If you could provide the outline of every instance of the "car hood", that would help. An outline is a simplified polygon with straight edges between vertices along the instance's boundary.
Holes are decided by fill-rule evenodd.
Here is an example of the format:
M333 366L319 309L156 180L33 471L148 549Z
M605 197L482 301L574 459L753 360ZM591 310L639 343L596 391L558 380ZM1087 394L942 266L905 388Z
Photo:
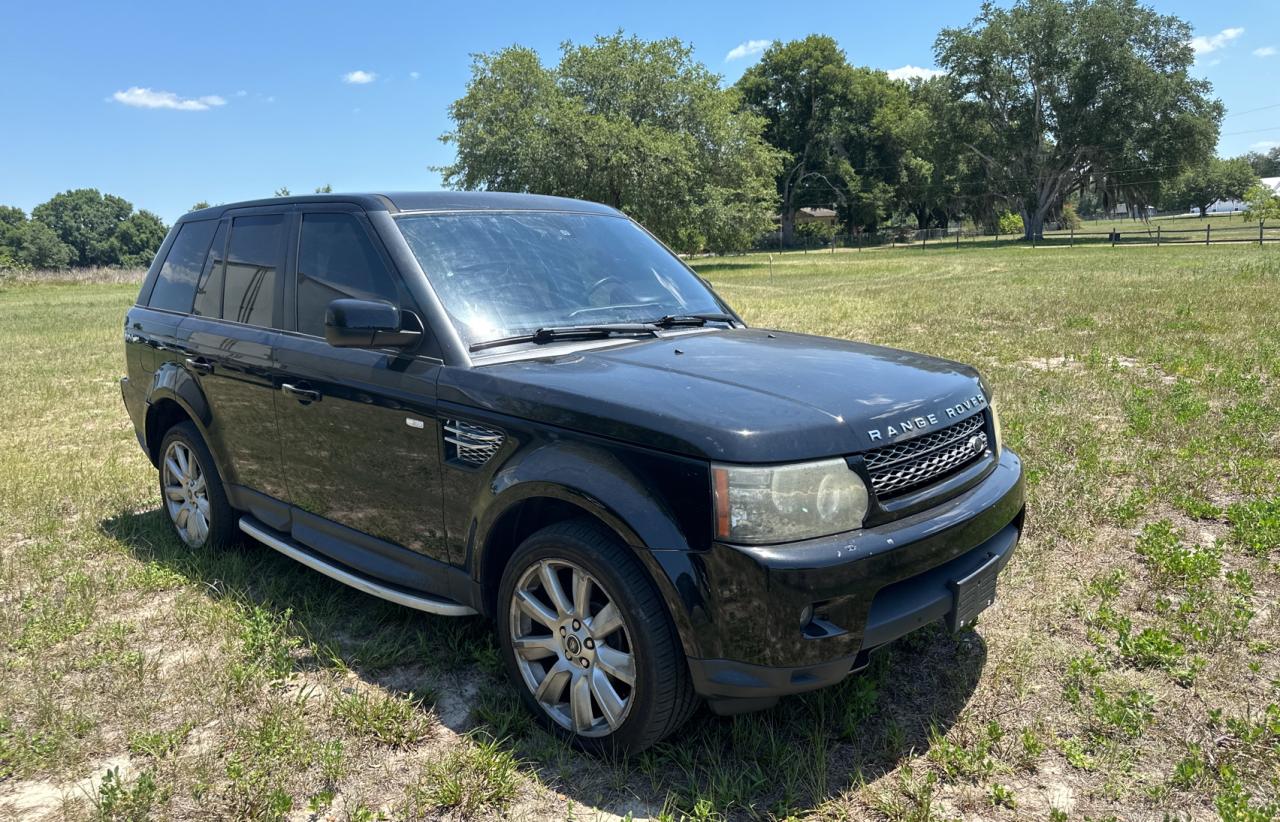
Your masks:
M756 329L730 329L678 335L531 359L516 359L468 369L446 369L439 380L439 399L649 447L715 460L746 463L791 461L849 454L941 428L987 404L976 370L955 362L879 346L822 337Z

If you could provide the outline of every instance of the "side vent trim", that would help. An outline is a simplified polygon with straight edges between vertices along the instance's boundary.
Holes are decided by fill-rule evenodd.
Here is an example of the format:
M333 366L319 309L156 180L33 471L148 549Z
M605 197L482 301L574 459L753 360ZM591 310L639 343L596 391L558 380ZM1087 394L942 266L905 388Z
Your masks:
M443 423L444 440L446 445L446 459L453 462L476 467L482 466L497 453L505 441L505 435L499 430L482 425L455 419L445 419Z

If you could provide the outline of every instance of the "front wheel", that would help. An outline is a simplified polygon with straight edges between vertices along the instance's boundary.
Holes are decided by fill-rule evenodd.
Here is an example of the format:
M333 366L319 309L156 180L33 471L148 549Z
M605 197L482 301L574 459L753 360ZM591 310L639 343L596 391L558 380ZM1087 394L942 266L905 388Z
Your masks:
M656 743L684 722L696 706L685 657L664 604L642 565L612 533L590 520L576 520L545 527L524 541L508 563L499 591L499 634L504 657L526 703L547 727L588 751L633 753Z

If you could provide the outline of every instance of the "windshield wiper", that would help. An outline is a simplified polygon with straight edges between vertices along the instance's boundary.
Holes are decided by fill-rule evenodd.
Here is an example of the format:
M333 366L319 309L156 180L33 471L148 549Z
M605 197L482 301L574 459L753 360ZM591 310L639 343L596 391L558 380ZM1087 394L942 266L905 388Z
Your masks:
M709 322L716 322L735 323L736 319L730 315L722 313L699 313L693 314L666 315L650 324L662 328L669 328L677 326L701 326Z
M657 326L650 323L613 323L605 324L542 327L531 333L517 335L474 343L469 346L471 352L497 347L529 342L541 344L568 339L581 339L600 338L618 335L657 334Z

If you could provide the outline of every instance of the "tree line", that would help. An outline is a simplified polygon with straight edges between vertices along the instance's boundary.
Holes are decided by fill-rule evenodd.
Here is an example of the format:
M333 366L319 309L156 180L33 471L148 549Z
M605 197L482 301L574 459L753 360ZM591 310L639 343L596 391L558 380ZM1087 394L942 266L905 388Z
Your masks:
M1224 108L1207 81L1193 77L1192 29L1186 22L1131 0L1018 0L1006 9L987 2L969 25L940 31L933 47L940 76L903 81L851 62L833 39L822 34L773 45L729 88L677 38L649 41L617 32L584 45L563 44L558 65L545 66L534 51L519 45L475 57L466 91L449 109L455 127L441 138L456 149L456 161L440 170L446 184L457 188L536 192L596 200L622 209L679 251L727 251L748 247L772 228L794 242L800 209L818 206L835 210L840 228L849 232L875 231L887 224L945 228L961 219L992 230L1004 220L1019 219L1026 238L1038 237L1049 223L1092 211L1205 208L1218 199L1240 199L1280 158L1280 152L1226 160L1213 156Z
M54 269L72 266L108 266L147 267L167 234L167 227L157 215L147 210L137 210L125 199L93 189L77 189L58 194L33 209L29 218L21 208L0 205L0 270L8 268Z

